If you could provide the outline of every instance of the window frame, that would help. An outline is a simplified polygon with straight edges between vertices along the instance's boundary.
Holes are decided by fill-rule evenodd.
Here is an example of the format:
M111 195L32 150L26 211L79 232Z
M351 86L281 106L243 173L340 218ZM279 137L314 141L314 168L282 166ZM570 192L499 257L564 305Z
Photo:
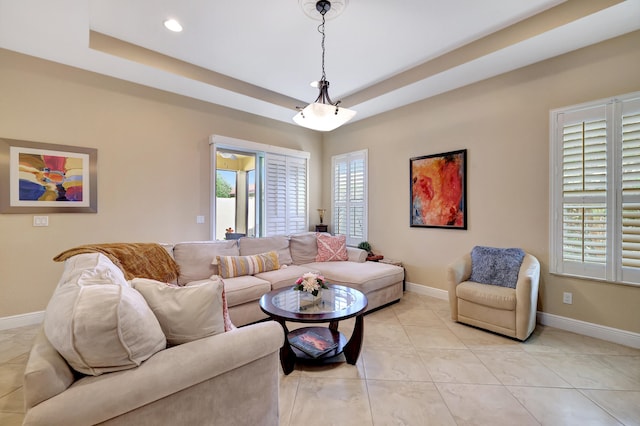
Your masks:
M550 228L550 250L549 269L551 274L636 286L640 286L640 268L636 267L623 266L623 235L625 231L623 227L624 203L640 204L640 188L636 189L637 195L624 194L622 189L623 173L623 145L622 118L627 110L630 115L640 114L640 91L620 96L552 110L550 112ZM606 164L606 192L602 196L591 195L583 189L583 195L565 195L563 190L564 178L564 128L581 121L585 122L591 119L605 120L606 135L605 140ZM595 203L599 200L604 204L606 212L606 240L604 258L604 264L565 260L563 217L565 204L571 200L577 200L574 204L587 207L589 202ZM586 157L581 161L586 164ZM631 228L639 228L636 224ZM639 229L631 229L632 233Z
M210 213L211 217L210 238L215 241L216 231L216 199L215 195L217 166L216 153L218 149L229 150L235 150L241 152L252 153L256 155L256 175L260 174L260 178L256 177L255 195L256 199L256 237L273 236L267 232L268 220L266 209L266 193L268 189L266 180L267 156L281 156L305 161L306 173L306 184L304 198L304 230L308 230L309 226L309 162L311 154L309 152L259 143L218 135L212 135L209 140L210 148L210 184L213 189L210 195ZM285 231L287 235L290 233Z

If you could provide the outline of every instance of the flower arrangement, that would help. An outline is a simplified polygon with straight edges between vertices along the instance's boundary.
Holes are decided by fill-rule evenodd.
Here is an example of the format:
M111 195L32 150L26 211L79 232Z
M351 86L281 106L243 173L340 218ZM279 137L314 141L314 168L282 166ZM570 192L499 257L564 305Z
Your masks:
M309 272L306 273L296 281L296 284L293 288L294 290L303 291L310 293L314 296L318 295L320 290L328 288L325 283L325 278L321 275Z

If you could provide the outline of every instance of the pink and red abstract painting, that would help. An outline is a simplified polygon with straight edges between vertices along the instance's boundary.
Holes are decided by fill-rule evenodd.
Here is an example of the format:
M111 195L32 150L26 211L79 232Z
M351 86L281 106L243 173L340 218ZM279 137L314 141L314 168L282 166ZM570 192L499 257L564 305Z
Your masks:
M466 149L445 153L412 158L410 162L411 207L410 227L432 227L462 229L467 229L466 182Z

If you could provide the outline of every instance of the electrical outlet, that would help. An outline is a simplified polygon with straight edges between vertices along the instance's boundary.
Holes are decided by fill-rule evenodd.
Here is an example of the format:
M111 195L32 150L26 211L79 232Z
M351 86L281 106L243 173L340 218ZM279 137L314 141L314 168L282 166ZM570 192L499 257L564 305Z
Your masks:
M570 292L564 292L563 295L563 303L566 304L572 304L572 293Z
M199 224L204 224L205 222L205 216L202 216L200 215L196 217L196 223Z

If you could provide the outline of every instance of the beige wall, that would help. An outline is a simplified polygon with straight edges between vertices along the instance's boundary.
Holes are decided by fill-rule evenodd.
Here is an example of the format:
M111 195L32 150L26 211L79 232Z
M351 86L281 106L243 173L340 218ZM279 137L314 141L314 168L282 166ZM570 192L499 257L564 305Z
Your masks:
M476 245L520 247L538 257L542 265L540 308L545 312L640 333L640 288L553 276L549 275L549 110L556 108L640 90L640 31L629 35L534 65L350 125L325 136L324 162L330 164L331 155L369 148L369 240L375 252L404 261L408 282L446 289L446 265ZM409 158L467 148L468 152L468 231L409 227ZM561 298L564 291L573 292L573 305L564 305ZM324 175L324 188L330 188L330 169ZM324 191L323 205L330 206L330 194Z
M209 165L208 136L215 134L310 151L310 222L315 224L317 207L330 205L330 156L363 148L369 148L369 240L377 252L404 261L409 282L445 289L445 265L477 244L521 247L539 257L543 269L540 308L545 312L640 333L640 288L556 277L548 274L549 245L548 240L548 122L550 109L640 90L640 32L625 36L350 125L324 136L324 148L319 135L293 126L13 53L0 49L0 137L99 148L99 212L95 214L50 214L48 228L32 228L32 215L0 214L0 318L44 309L63 267L50 259L64 249L83 243L118 241L176 241L209 239ZM469 230L461 231L409 227L409 158L464 148L468 150ZM561 304L563 291L573 291L574 305ZM208 223L196 225L195 216L204 214Z
M320 206L321 187L321 135L300 128L198 101L14 53L0 49L0 137L98 148L98 214L49 214L49 228L32 227L32 214L0 214L0 318L44 309L62 271L62 265L50 260L62 250L84 243L127 241L173 242L189 240L205 240L209 238L209 135L216 134L310 152L310 213ZM206 224L196 224L196 215L206 216Z

